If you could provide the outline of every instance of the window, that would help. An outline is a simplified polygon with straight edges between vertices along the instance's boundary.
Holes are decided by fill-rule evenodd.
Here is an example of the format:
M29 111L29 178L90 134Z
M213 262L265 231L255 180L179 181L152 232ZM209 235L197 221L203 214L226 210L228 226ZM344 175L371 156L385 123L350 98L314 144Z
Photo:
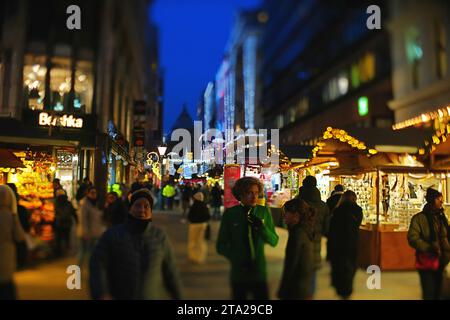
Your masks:
M70 95L72 79L71 78L71 63L70 59L61 57L53 57L52 60L52 67L50 73L50 83L51 97L50 102L51 108L55 111L68 111L72 109L69 106Z
M408 63L411 67L412 81L413 88L417 88L419 85L419 69L421 58L422 60L423 52L422 47L420 41L420 35L418 30L414 27L410 27L405 34L405 46L407 59Z
M436 50L437 73L439 80L445 77L447 73L447 68L446 45L446 34L444 25L439 21L435 22Z
M73 104L74 110L83 113L92 113L93 86L92 62L88 61L78 61L75 76L75 95Z
M283 128L284 126L284 116L282 115L278 115L276 119L277 119L276 122L276 127L279 128Z
M35 110L40 110L44 109L45 84L45 80L47 69L45 66L45 56L38 56L26 55L24 59L23 79L24 81L24 94L25 98L24 100L26 107Z

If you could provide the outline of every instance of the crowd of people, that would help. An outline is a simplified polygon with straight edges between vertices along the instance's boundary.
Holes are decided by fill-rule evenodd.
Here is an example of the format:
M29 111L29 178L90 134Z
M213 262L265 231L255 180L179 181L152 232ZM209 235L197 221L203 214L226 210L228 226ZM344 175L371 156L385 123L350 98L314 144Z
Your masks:
M107 194L104 205L100 208L98 191L88 179L84 179L77 191L75 205L70 201L58 180L54 180L55 207L54 236L54 256L59 257L67 255L76 244L74 231L78 229L78 264L83 268L88 261L90 291L93 299L183 299L182 284L170 240L165 232L152 221L153 211L177 208L182 212L182 223L188 223L187 256L192 263L205 264L208 251L207 241L210 237L210 219L221 220L215 249L230 262L230 286L232 299L269 299L265 245L277 247L279 240L269 207L260 204L259 199L265 188L257 178L245 177L238 180L232 189L233 195L240 203L221 212L223 192L218 184L207 186L166 184L161 189L136 181L129 190L122 188L122 195L112 191ZM322 201L315 176L306 176L297 196L283 205L283 217L289 233L281 279L277 294L279 299L313 299L315 295L317 272L322 266L322 239L327 238L326 258L331 268L330 281L338 296L344 299L351 299L359 249L359 228L363 219L362 209L357 203L357 194L337 184L327 202ZM440 299L444 270L450 260L449 227L443 209L443 194L429 187L426 196L426 206L412 218L407 240L417 252L417 266L424 299ZM29 215L18 203L17 189L12 185L0 185L0 299L15 299L13 272L26 260L27 236L30 230Z

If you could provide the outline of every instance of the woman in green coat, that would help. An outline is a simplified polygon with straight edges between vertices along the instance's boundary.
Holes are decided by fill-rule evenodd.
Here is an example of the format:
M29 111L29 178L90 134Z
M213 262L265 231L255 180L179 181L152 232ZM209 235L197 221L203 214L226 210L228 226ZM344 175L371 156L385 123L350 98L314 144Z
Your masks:
M258 179L250 177L245 177L238 180L232 190L234 196L240 203L240 204L226 210L223 216L219 232L217 243L217 252L227 258L231 264L231 273L230 277L232 292L232 298L238 300L243 300L248 299L250 294L253 298L260 300L267 300L269 297L267 283L267 278L266 263L264 251L264 245L267 243L274 247L277 245L279 239L276 233L271 214L268 208L257 205L258 197L263 191L263 187L261 183Z

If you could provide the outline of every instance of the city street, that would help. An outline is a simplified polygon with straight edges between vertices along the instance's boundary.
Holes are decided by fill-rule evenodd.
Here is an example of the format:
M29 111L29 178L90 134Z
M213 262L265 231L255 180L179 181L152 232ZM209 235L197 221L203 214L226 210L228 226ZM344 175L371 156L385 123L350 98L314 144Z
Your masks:
M215 252L215 240L219 226L219 222L212 222L212 237L214 241L209 242L208 258L205 265L193 265L187 261L186 244L188 225L180 223L180 213L165 211L156 213L154 217L154 223L164 228L168 233L174 248L181 274L184 287L184 299L229 299L229 291L228 278L229 266L227 261ZM66 285L67 275L65 271L68 265L76 263L76 258L68 258L49 263L44 263L35 268L18 272L15 277L18 289L18 299L89 299L88 280L87 274L82 272L82 290L67 290ZM358 270L354 283L355 287L353 299L358 300L371 299L375 300L420 299L420 286L417 272L383 272L381 279L381 290L369 290L366 286L368 275L362 270ZM276 248L266 247L266 254L268 262L269 283L271 294L271 299L276 299L276 292L281 275L285 248L287 241L287 232L282 229L276 229L280 237L280 242ZM329 283L329 268L326 263L318 275L318 288L316 299L331 300L338 298Z

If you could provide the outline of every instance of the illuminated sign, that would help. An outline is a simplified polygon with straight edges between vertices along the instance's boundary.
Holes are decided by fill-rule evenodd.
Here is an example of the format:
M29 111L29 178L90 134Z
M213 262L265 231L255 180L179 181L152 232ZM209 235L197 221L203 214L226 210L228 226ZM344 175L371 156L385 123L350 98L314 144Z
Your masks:
M72 115L54 116L49 114L45 112L41 112L39 115L39 125L44 126L60 126L70 128L82 128L83 126L83 119L81 118L77 118Z
M358 99L358 113L361 117L367 115L369 111L369 101L367 97L365 96L363 96Z

